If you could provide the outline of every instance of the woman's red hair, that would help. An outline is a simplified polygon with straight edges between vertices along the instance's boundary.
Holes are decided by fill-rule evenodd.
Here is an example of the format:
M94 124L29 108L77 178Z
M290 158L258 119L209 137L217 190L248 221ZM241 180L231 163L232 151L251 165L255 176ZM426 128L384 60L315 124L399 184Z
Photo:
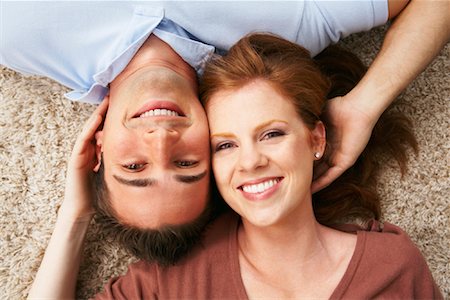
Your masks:
M310 129L320 120L327 100L337 96L343 96L355 86L365 73L366 68L358 58L350 52L334 46L329 47L313 59L305 48L270 34L253 34L243 38L231 48L227 55L213 58L208 64L201 80L200 93L203 104L207 105L210 98L216 93L220 91L237 89L256 79L262 79L268 82L280 93L293 101L299 116ZM417 144L408 119L401 113L387 110L380 118L374 129L369 143L354 165L325 189L313 195L313 205L317 220L324 225L332 225L345 220L357 218L365 220L380 217L380 200L376 190L376 179L379 168L377 156L380 152L392 156L399 164L402 174L406 171L407 144L416 150Z

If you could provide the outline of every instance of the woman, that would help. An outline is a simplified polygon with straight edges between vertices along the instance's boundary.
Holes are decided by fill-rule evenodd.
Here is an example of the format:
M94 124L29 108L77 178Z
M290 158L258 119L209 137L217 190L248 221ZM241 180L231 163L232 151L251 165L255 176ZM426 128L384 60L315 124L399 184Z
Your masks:
M326 99L346 92L363 75L364 67L350 55L332 50L319 56L317 64L303 48L274 36L257 34L245 38L232 48L227 56L212 61L206 69L203 78L202 94L210 122L213 166L218 187L224 199L240 216L230 211L221 216L208 228L202 241L190 254L175 265L165 267L142 261L132 265L126 275L110 281L98 298L175 299L312 298L371 298L375 297L418 298L442 298L434 282L424 259L402 230L390 224L381 225L375 221L368 224L373 233L361 230L356 234L333 229L329 226L355 231L355 226L341 226L343 220L356 217L363 221L379 218L379 202L375 192L373 177L377 168L372 152L378 146L391 150L403 167L405 162L405 150L396 139L398 133L407 142L414 144L414 140L403 118L383 116L374 131L374 138L358 162L338 182L312 197L311 188L314 164L326 156L325 125L319 120ZM384 143L376 141L379 136L383 137ZM336 53L340 55L339 59L333 58Z
M238 42L225 57L216 59L205 70L203 81L203 98L210 126L213 169L217 185L223 198L240 217L237 227L237 243L239 267L246 294L238 297L259 298L345 298L364 299L377 297L388 298L433 298L441 296L420 253L401 229L390 224L371 223L371 232L359 231L355 234L337 230L323 225L333 225L345 218L357 217L364 222L379 216L379 203L374 187L373 177L377 168L372 152L377 146L393 151L404 169L404 148L393 141L400 136L414 146L415 141L402 119L383 117L376 129L372 141L355 166L337 182L315 197L311 193L314 163L321 159L325 151L325 127L320 118L326 99L347 92L363 74L363 69L350 54L332 49L318 57L318 63L309 58L309 53L297 45L270 35L256 34L245 38ZM327 94L330 80L334 84L331 95Z

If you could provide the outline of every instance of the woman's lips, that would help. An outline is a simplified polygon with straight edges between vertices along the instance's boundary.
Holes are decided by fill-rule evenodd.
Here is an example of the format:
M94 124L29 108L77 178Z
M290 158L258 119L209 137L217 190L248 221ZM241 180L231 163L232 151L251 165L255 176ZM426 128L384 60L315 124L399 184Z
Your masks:
M179 106L174 103L169 101L154 100L146 103L134 114L133 118L145 117L162 116L176 117L179 116L184 117L185 115L183 111L181 110Z
M283 179L283 177L273 177L269 178L260 179L248 182L238 187L244 197L250 200L264 200L268 198L280 187L280 183Z

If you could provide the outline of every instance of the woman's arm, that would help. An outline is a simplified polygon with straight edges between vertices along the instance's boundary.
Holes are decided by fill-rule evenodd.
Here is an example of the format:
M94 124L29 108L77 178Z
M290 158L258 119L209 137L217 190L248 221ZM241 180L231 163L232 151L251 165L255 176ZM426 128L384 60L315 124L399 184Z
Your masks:
M92 172L96 165L95 145L95 133L102 122L108 106L108 99L106 98L96 109L85 125L74 146L68 166L64 200L59 210L54 230L42 261L28 296L31 300L38 298L64 299L75 298L75 287L82 254L83 244L88 227L94 213L91 196L92 192Z
M381 50L358 85L345 96L330 100L326 109L326 117L330 126L328 130L331 152L329 159L316 169L318 177L313 183L312 190L315 192L327 186L354 163L367 144L374 126L377 121L386 108L391 104L401 91L405 89L426 67L446 44L450 37L450 1L432 1L412 0L399 15L387 32Z

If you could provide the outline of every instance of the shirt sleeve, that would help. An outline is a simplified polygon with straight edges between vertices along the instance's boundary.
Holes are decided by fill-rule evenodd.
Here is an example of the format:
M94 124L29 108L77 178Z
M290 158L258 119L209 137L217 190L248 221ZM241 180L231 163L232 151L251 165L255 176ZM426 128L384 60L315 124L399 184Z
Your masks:
M158 292L156 276L157 272L156 273L155 265L141 261L140 261L129 266L127 273L125 275L110 279L104 287L103 291L95 296L95 299L101 300L112 299L120 300L133 299L157 299Z
M300 26L299 34L296 41L300 44L307 44L309 40L316 40L315 48L310 50L313 56L319 53L328 46L353 33L367 31L375 27L385 24L388 19L388 4L387 0L363 0L359 1L305 1L303 16Z
M387 0L362 0L352 1L332 0L330 1L232 1L166 2L164 5L167 17L181 26L197 38L222 50L227 50L243 36L253 32L269 32L298 43L310 51L313 56L317 54L329 45L352 33L364 31L385 23L388 18L388 5Z
M442 295L433 278L425 259L417 247L403 230L392 224L386 222L378 228L371 227L372 231L358 231L358 237L359 241L348 270L339 288L335 292L332 299L343 299L347 298L364 299L382 298L387 299L442 299Z
M425 258L418 248L409 237L407 233L397 226L386 222L382 232L388 236L384 243L389 252L385 257L391 256L397 264L397 268L392 267L390 268L398 270L397 276L392 278L393 288L397 287L399 291L403 291L403 295L407 295L411 299L443 299L443 296L432 275Z

